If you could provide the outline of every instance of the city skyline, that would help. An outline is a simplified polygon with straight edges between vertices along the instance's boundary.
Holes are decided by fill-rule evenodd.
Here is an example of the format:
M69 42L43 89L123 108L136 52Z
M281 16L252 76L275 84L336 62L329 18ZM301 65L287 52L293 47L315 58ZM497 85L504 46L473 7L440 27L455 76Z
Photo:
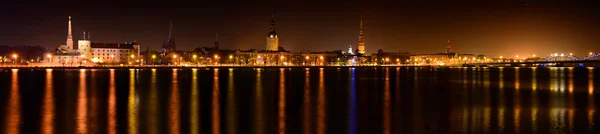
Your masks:
M268 32L271 12L277 12L277 30L281 40L280 46L292 51L310 51L345 50L351 45L356 48L360 17L363 16L365 40L367 54L375 53L379 49L386 51L399 51L415 53L440 53L445 51L446 41L451 39L453 52L509 57L517 55L524 56L535 54L539 56L558 52L583 55L600 49L595 41L600 35L597 31L589 30L599 27L596 10L578 5L559 6L555 5L517 4L507 4L492 8L465 8L466 6L449 7L436 9L426 6L416 4L418 7L395 9L388 7L380 9L372 8L354 8L333 12L343 6L330 9L314 7L305 9L274 9L242 8L236 9L222 8L223 13L213 15L201 12L217 8L191 9L179 9L155 8L137 8L133 10L122 8L105 8L121 10L105 10L101 8L79 9L41 13L45 8L28 8L33 10L25 16L6 15L9 19L1 26L3 30L0 45L39 45L51 49L58 45L63 44L65 35L65 17L69 15L73 16L73 40L81 39L83 30L91 32L91 40L95 42L120 42L136 40L143 44L143 48L149 47L153 50L159 50L164 40L168 40L169 22L173 20L173 38L177 40L179 50L190 50L197 47L213 46L215 32L220 34L219 41L222 49L264 49L265 32ZM3 9L17 11L26 9ZM182 13L174 15L170 13Z

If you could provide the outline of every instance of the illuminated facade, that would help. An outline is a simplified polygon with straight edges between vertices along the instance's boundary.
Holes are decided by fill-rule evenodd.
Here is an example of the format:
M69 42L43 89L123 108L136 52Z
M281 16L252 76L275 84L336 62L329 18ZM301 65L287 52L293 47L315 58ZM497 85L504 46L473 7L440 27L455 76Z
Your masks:
M135 41L134 42L120 43L93 43L89 40L90 36L84 32L83 35L83 39L79 40L78 41L77 49L73 47L71 24L71 18L69 15L69 23L67 41L67 45L62 45L53 53L49 53L44 56L45 61L49 63L54 63L57 65L82 65L90 63L120 63L131 62L139 56L140 52L140 44Z
M267 37L266 38L266 49L264 50L273 51L278 51L279 49L279 39L275 30L275 26L274 15L273 13L270 28L270 32L269 32Z

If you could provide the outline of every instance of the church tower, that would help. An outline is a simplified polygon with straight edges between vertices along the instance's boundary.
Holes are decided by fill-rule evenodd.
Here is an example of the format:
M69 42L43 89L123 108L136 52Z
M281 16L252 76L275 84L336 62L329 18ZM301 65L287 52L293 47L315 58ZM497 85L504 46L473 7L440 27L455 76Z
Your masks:
M270 27L270 31L267 37L266 38L266 50L273 51L278 51L279 49L279 39L276 33L275 28L274 13L273 13Z
M66 44L68 48L68 50L72 50L73 48L72 32L71 23L71 16L69 16L68 19L68 35L66 40Z
M448 40L447 43L446 49L446 53L453 53L453 52L450 45L450 40Z
M219 51L220 47L219 49L220 45L219 47L218 33L216 33L215 36L215 40L214 47L216 51Z
M361 16L360 23L360 28L358 40L358 52L359 54L363 54L364 56L365 52L365 47L363 31L363 25L362 18Z
M162 55L165 55L172 52L176 51L176 44L172 36L172 21L170 22L169 33L168 40L164 42L162 48L163 50Z

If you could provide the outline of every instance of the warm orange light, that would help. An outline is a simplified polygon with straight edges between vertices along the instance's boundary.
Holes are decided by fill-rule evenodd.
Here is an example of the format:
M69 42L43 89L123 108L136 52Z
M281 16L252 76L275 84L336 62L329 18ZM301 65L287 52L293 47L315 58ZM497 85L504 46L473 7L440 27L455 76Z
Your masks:
M320 59L323 60L325 58L322 56L320 56Z
M135 56L133 54L129 57L134 58Z
M285 57L284 56L280 56L280 59L284 59Z
M389 61L389 58L386 58L386 61Z
M177 55L173 55L173 58L177 58Z
M214 58L219 58L219 56L218 55L214 55Z
M47 54L47 57L50 58L53 56L51 54Z
M82 54L82 55L79 56L84 57L86 56Z
M309 56L306 56L307 61L309 58Z

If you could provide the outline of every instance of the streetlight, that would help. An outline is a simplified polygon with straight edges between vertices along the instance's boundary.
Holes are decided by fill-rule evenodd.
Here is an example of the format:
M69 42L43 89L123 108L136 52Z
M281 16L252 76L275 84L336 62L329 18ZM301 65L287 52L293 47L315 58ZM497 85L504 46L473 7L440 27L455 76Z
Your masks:
M154 61L156 57L157 56L153 54L151 57L152 57L152 62L153 66L155 63L154 62L156 61Z
M48 60L49 62L53 62L51 61L52 59L52 55L51 54L47 54Z
M12 56L14 60L14 62L15 64L18 56L17 54L13 54Z
M592 55L594 54L591 52L589 52L590 57Z

